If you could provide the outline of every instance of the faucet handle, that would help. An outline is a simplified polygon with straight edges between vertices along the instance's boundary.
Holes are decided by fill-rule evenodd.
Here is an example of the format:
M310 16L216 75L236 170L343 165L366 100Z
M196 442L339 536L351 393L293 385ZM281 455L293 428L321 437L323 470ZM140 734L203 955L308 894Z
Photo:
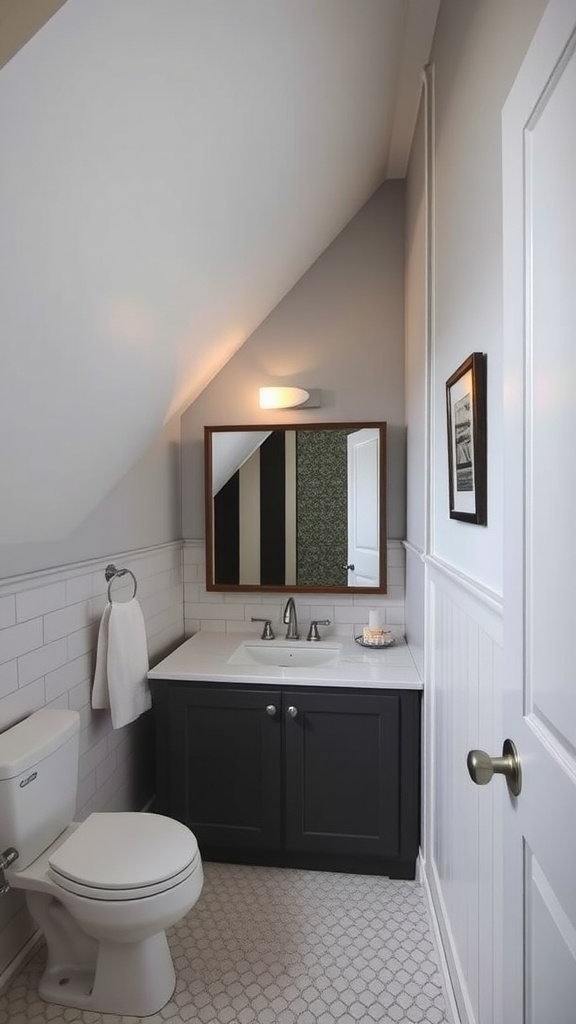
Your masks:
M307 638L308 641L320 641L321 637L318 631L318 625L330 625L332 620L326 619L323 620L313 620L310 622L310 626Z
M261 638L263 640L272 640L275 638L270 619L264 618L260 618L252 616L251 619L252 622L263 622L264 626L262 631Z

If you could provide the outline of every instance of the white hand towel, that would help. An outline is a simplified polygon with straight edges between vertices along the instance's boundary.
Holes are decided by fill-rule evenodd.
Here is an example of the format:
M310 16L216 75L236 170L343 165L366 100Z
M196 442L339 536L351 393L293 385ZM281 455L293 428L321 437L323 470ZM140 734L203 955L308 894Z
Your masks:
M110 708L110 704L108 688L107 663L108 647L108 628L111 606L109 602L105 608L100 622L97 645L96 663L91 702L94 709Z
M113 728L117 729L134 720L151 707L151 698L147 678L149 664L144 619L138 600L132 599L126 602L109 604L103 614L98 639L97 658L92 699L92 707L110 707Z

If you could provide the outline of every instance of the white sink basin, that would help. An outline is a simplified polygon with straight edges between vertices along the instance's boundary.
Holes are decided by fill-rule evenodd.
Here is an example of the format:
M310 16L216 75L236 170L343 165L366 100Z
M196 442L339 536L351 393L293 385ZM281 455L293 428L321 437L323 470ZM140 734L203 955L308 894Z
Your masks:
M336 666L340 660L341 647L321 642L303 642L294 641L286 642L264 641L244 641L228 660L228 664L239 665L251 665L270 666L282 668L304 668L328 666Z

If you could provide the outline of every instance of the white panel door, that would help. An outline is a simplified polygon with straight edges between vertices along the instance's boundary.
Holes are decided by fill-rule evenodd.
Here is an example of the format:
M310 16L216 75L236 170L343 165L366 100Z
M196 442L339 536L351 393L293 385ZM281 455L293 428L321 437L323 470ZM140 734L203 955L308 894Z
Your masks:
M504 563L504 729L518 749L523 773L522 789L517 798L506 794L504 837L504 1020L509 1024L576 1024L576 345L576 0L551 0L503 111L505 502Z
M379 477L379 428L364 428L348 435L347 442L348 512L348 573L347 582L349 586L367 586L374 587L379 585L379 502L380 498Z

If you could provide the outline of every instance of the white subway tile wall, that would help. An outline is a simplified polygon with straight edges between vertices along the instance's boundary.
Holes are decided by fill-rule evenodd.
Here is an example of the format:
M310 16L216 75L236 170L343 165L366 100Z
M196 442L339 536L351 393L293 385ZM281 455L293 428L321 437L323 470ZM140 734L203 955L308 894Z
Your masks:
M126 554L116 553L99 559L0 581L0 732L38 708L49 705L77 709L81 720L79 782L76 818L80 821L93 811L139 809L153 796L154 750L150 716L146 716L119 730L112 730L109 711L93 711L90 702L99 621L108 598L104 569L109 562L131 569L138 582L137 596L145 618L150 662L154 664L184 639L183 610L182 547L180 542ZM0 900L0 977L34 930L20 894L11 892ZM128 576L113 583L113 597L122 600L132 594L132 581Z
M183 560L185 633L188 637L199 631L251 632L259 633L262 624L250 622L252 616L271 618L279 633L282 628L282 611L288 594L276 593L241 592L237 593L207 592L205 586L205 559L204 542L188 540L184 542ZM401 541L391 540L387 547L388 573L388 590L386 595L304 594L294 595L301 632L307 629L310 619L331 619L331 627L323 627L323 636L357 636L368 622L369 608L379 609L381 624L397 634L404 634L405 552Z

